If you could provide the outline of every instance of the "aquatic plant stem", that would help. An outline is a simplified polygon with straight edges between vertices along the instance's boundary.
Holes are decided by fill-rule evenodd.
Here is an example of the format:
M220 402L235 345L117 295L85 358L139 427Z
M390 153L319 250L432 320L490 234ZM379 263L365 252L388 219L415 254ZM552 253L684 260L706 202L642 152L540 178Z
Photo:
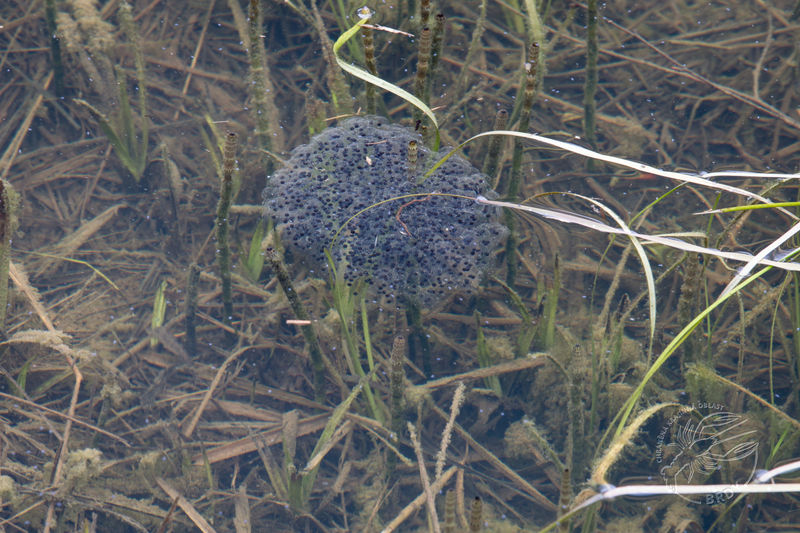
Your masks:
M406 348L406 341L404 335L397 335L394 339L390 355L390 408L391 424L392 430L398 438L403 428L403 410L404 381L405 377L404 367Z
M445 510L444 533L455 533L456 529L456 492L450 488L446 493L445 498Z
M196 324L197 302L197 284L199 280L200 270L196 263L192 263L189 267L189 273L187 277L185 320L185 332L184 347L187 353L191 356L195 354L196 350Z
M482 508L482 500L477 495L473 500L470 508L469 529L470 533L477 533L481 531L483 523Z
M423 324L422 326L421 310L419 304L407 298L406 303L406 313L407 319L411 332L408 338L409 356L413 361L418 349L421 360L421 365L426 376L429 377L432 373L430 345Z
M598 76L597 72L598 44L597 30L598 20L597 0L587 0L587 19L586 68L584 94L584 137L592 149L596 149L596 105L595 98L597 87ZM587 169L592 172L595 168L594 159L587 159Z
M430 0L420 0L419 5L419 28L420 30L428 25L431 11L431 5Z
M133 154L136 167L133 173L136 182L141 179L147 164L147 155L149 139L149 132L147 106L147 87L145 77L145 63L139 36L135 26L131 5L126 1L121 1L119 9L119 19L123 30L132 47L136 70L137 92L137 103L141 122L138 143L133 121L130 115L127 93L119 95L122 110L121 117L129 153ZM125 90L125 74L118 66L117 76L121 92Z
M424 458L420 441L418 437L416 429L411 422L407 422L407 426L416 456L419 468L421 483L426 497L426 501L429 515L429 521L435 533L441 533L438 516L436 509L434 495L425 464Z
M482 0L480 6L480 11L471 36L471 39L464 62L465 66L473 64L476 55L481 48L481 40L485 30L487 11L487 0ZM463 68L460 73L454 84L454 94L465 94L467 87L466 80L470 69Z
M494 362L491 356L481 323L482 315L476 310L474 314L476 325L476 354L480 368L488 368L492 366ZM498 398L502 398L503 394L501 384L497 375L493 375L484 379L485 386L496 394Z
M498 163L502 148L503 138L500 136L493 136L490 140L485 163L482 171L493 181L496 177ZM496 113L493 130L503 130L507 127L508 119L508 113L506 109L501 109ZM489 183L490 187L493 184Z
M528 52L528 60L525 64L525 82L519 122L517 128L519 132L526 133L530 126L530 115L536 91L537 71L539 60L539 46L537 42L532 42ZM506 243L505 255L506 261L506 280L509 286L514 286L517 269L517 260L516 251L518 242L516 228L516 219L512 211L504 208L504 222L509 231ZM507 201L518 202L522 170L523 143L519 138L515 138L510 176L506 190Z
M443 13L438 13L434 18L434 24L432 34L432 41L430 59L430 72L427 81L424 101L429 103L433 79L442 51L442 44L444 39L445 19Z
M374 52L375 52L372 28L368 26L362 26L361 32L364 49L365 62L368 72L377 77L377 69ZM376 111L376 101L375 86L370 83L366 83L366 106L367 114L373 115Z
M247 51L249 57L251 82L249 86L254 107L256 125L255 135L263 155L272 150L272 146L270 134L268 96L270 92L267 86L267 77L264 47L261 30L261 16L259 5L261 0L250 0L248 19L248 25L249 45ZM265 156L261 158L266 166L266 174L271 174L274 169L274 159Z
M313 23L322 44L322 52L327 64L327 82L330 92L331 99L335 110L338 115L352 113L352 100L350 96L349 87L345 79L340 70L334 67L338 63L340 67L342 63L338 60L336 43L332 45L328 36L324 23L317 7L316 3L312 3ZM350 29L357 31L361 25L357 25ZM361 19L364 22L368 19Z
M432 38L430 28L424 27L421 31L419 39L419 45L417 61L417 67L414 86L414 95L427 105L428 103L425 98L425 90L428 74L430 62ZM422 119L422 111L418 108L414 108L414 120L419 123Z
M0 180L0 336L5 337L5 322L7 314L8 296L8 287L10 252L12 237L18 225L17 210L19 203L19 197L8 181Z
M610 425L609 430L616 424L615 438L622 434L634 408L638 403L645 386L666 361L683 343L686 339L705 318L709 314L733 295L737 293L771 269L771 267L766 267L753 274L737 285L730 292L722 294L702 311L673 338L656 360L652 363L634 391L622 407L619 414Z
M53 69L53 82L55 95L60 98L65 96L64 79L64 74L60 43L56 21L57 13L55 5L55 0L46 0L45 9L45 15L50 41L51 58Z
M277 252L274 248L269 247L265 249L265 258L273 270L283 291L286 296L297 320L309 322L299 326L309 349L309 353L312 364L314 393L316 401L322 403L324 399L324 365L322 353L316 333L310 323L310 317L300 301L284 264Z
M404 398L405 386L405 371L404 367L406 356L406 341L404 335L395 335L389 358L390 369L389 373L390 383L389 406L389 426L391 430L390 439L392 445L397 445L403 430L404 423L406 419ZM386 460L386 477L390 477L397 467L398 457L396 453L388 453Z
M440 139L438 122L433 112L426 104L409 92L374 75L341 59L338 54L339 49L346 43L358 32L361 27L369 21L370 13L364 13L364 17L353 26L337 38L332 48L332 58L339 66L343 70L356 77L394 94L419 109L430 119L434 126L435 130L435 135L433 147L434 151L438 151Z
M134 19L132 13L132 8L128 2L124 1L120 3L120 9L119 14L121 25L131 45L133 51L136 70L138 102L139 112L142 122L142 135L144 151L146 151L147 129L147 89L145 81L145 62L140 41L139 35L134 25Z
M220 197L218 204L216 222L217 251L216 252L220 273L223 310L223 323L229 326L231 325L233 312L230 264L230 249L228 241L229 224L228 219L232 198L232 178L235 162L235 156L237 137L235 133L229 132L226 139L224 150Z
M439 452L437 454L435 468L435 480L440 479L444 470L444 466L447 456L447 450L450 444L455 421L459 413L464 401L464 396L466 388L463 381L459 381L453 396L448 420L442 435Z

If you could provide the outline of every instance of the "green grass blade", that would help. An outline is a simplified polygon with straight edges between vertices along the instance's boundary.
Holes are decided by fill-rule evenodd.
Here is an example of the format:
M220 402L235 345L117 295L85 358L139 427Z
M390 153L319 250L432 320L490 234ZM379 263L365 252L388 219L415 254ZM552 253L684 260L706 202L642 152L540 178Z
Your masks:
M364 299L362 297L361 302L361 313L363 334L369 370L373 371L375 367L369 327L366 306Z
M537 332L540 321L534 321L522 299L516 291L500 278L494 277L494 281L501 285L507 291L512 302L520 314L522 324L517 338L516 357L523 357L527 355Z
M669 358L683 343L694 330L708 315L732 296L737 293L771 269L771 267L765 267L742 282L729 292L721 296L699 314L679 332L648 369L639 384L620 410L622 414L615 433L615 438L624 431L626 422L637 403L646 385L650 380Z
M713 209L695 213L699 215L725 213L754 210L759 209L771 209L781 207L800 207L800 202L794 201L788 201L786 202L775 202L768 204L755 204L729 207L725 208Z
M122 131L121 135L129 154L133 155L135 151L135 133L132 112L127 91L127 81L125 72L119 67L116 70L116 76L118 88L119 120L119 126Z
M477 310L475 313L477 337L476 338L476 354L480 368L486 368L492 366L493 362L483 330L481 322L481 315ZM498 398L503 398L502 387L497 375L484 378L484 384L496 394Z
M212 158L217 175L222 175L222 164L221 155L224 142L222 134L219 129L216 122L212 119L210 115L206 114L204 116L207 125L211 131L213 136L213 141L203 128L199 129L208 153Z
M166 307L166 301L165 292L167 285L167 281L163 280L156 292L154 299L153 310L151 320L151 328L154 331L162 326L164 322ZM153 334L150 339L150 344L151 348L155 347L158 343L158 338Z
M351 405L373 376L373 372L371 372L360 378L358 383L353 388L347 398L340 403L334 410L331 415L311 454L312 460L323 449L330 440L345 415L349 410ZM318 464L312 468L307 467L299 473L303 476L302 483L302 488L303 500L307 501L316 478L318 470Z
M36 255L42 257L46 257L79 264L87 267L93 271L97 275L116 290L121 292L121 289L101 271L86 261L57 255L39 252L27 252L32 255Z
M265 229L263 220L259 220L256 227L250 242L247 258L244 264L245 270L251 281L257 282L262 272L265 259L264 254L261 249L261 245L265 235Z
M126 168L137 180L141 174L137 174L137 165L133 160L127 144L118 134L106 115L84 100L75 98L75 102L86 107L94 116L98 123L101 129L107 137L117 156Z
M29 370L35 360L36 359L32 357L27 360L21 369L16 379L16 386L18 386L20 396L24 396L27 380Z

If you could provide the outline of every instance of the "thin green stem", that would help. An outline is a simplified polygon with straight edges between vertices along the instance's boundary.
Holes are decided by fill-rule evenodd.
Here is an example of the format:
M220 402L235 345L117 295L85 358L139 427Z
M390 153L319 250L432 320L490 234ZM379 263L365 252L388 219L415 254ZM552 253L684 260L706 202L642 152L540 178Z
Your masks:
M217 255L218 264L220 272L222 299L224 313L222 321L225 325L231 326L233 313L230 262L230 247L228 241L229 225L228 220L229 212L232 201L232 192L233 188L232 179L235 163L235 157L237 138L235 133L229 132L225 141L220 197L218 204L216 221Z

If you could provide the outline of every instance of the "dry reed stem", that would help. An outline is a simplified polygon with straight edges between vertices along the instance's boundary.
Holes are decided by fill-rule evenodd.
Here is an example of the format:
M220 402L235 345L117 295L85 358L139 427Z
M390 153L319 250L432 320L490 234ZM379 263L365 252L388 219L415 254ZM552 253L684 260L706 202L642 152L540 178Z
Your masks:
M43 91L39 92L35 98L25 118L18 128L14 137L0 159L0 179L6 179L15 159L20 152L20 148L25 137L31 130L30 126L36 116L44 98L44 96L53 78L53 71L51 70L45 79L43 85Z
M196 66L206 39L208 28L213 10L217 0L211 0L208 4L208 8L203 19L203 24L192 56L192 60L181 91L181 95L186 98L192 78L193 72ZM172 119L173 121L177 120L181 112L186 112L182 100L178 108L175 109Z
M765 400L748 389L739 384L724 377L714 372L712 377L721 383L745 395L752 400L756 402L764 408L773 413L777 417L795 427L796 431L800 430L800 421L797 420L784 412L771 403Z
M541 356L548 355L543 353L531 353L527 357L521 358L484 368L481 368L450 376L429 381L420 385L414 387L419 390L434 390L451 384L456 382L465 381L476 380L537 367L545 363L545 359Z
M57 332L47 312L41 302L40 296L37 290L29 283L26 272L14 262L9 262L9 276L12 280L17 288L23 293L34 311L48 330L51 332Z
M425 501L427 505L429 522L433 529L434 533L441 533L438 516L436 509L434 494L427 471L420 441L415 428L411 422L407 422L407 426L416 456L420 475L420 479L425 497Z
M203 517L188 500L187 500L174 488L161 477L157 477L155 481L162 490L168 495L171 500L176 500L178 506L190 519L198 529L205 533L216 533L216 531Z
M238 488L234 498L234 509L235 513L233 522L237 533L250 533L252 530L252 525L250 507L245 483Z
M57 345L52 346L63 355L75 377L75 381L64 428L61 443L56 457L55 464L50 480L50 485L56 487L60 484L73 421L75 417L75 412L81 384L83 376L70 354L72 350L64 344L63 347ZM9 275L17 286L24 293L35 310L40 317L50 333L57 333L45 310L39 300L38 293L28 282L24 272L14 264L9 262ZM55 504L53 500L48 507L47 515L45 519L44 532L48 533L54 520Z
M190 438L217 387L226 373L229 366L243 354L252 349L259 349L268 348L268 346L262 345L254 345L241 348L230 355L218 369L212 381L195 411L190 421L184 427L182 433L185 438Z
M0 526L12 525L14 520L21 518L37 508L45 504L47 500L41 499L27 507L21 510L10 517L4 520L0 521ZM20 527L20 531L23 531Z
M624 247L620 258L616 261L617 265L610 286L605 290L606 296L604 299L603 307L594 323L594 330L593 339L599 346L603 344L604 336L608 333L607 331L609 324L609 315L611 311L611 304L615 301L614 296L618 290L621 278L625 270L625 266L628 258L633 249L632 245L629 244ZM601 349L600 353L605 353Z
M51 256L70 256L117 215L120 209L128 205L121 203L116 205L109 207L92 219L86 222L73 232L63 238L51 248L48 252ZM41 275L57 261L45 255L41 264L37 269L37 276Z
M459 523L462 528L466 528L468 524L466 516L464 481L464 468L458 468L456 479L456 513ZM468 447L466 448L462 463L466 462L468 455Z
M398 515L387 524L381 531L381 533L390 533L396 530L412 515L419 510L422 506L426 504L427 499L426 492L420 494L405 507L401 511ZM444 472L441 478L430 486L431 491L437 493L441 491L458 469L457 467L453 466Z
M198 465L204 464L205 460L210 464L239 456L256 451L260 445L269 446L282 442L283 437L281 426L271 429L208 449L204 455L197 455L192 458L193 464ZM297 437L323 430L330 416L329 412L316 415L310 416L299 421Z
M128 447L132 446L127 440L112 433L68 414L65 414L28 400L12 395L0 392L0 398L4 398L16 404L23 405L43 412L58 418L62 418L87 429L110 438L119 442Z
M75 377L75 382L71 398L61 444L58 451L53 472L50 479L50 485L53 487L59 487L63 473L64 463L68 454L68 446L78 398L81 384L83 379L82 375L73 358L67 352L62 352ZM54 517L56 502L52 501L49 506L44 526L44 533L48 533L51 525L54 521Z
M447 450L450 444L454 424L464 400L465 385L463 381L459 381L451 403L450 412L448 420L442 435L439 452L437 453L435 467L435 475L434 479L437 480L441 477L446 459L447 454Z
M591 476L590 481L594 486L603 486L608 484L606 477L607 472L620 456L624 447L631 443L633 439L643 424L652 416L657 412L666 407L670 407L685 408L681 405L676 403L661 403L648 407L640 412L611 443L597 462L593 469Z
M651 67L688 78L707 85L722 93L735 99L745 104L750 105L778 119L797 130L800 130L800 122L778 109L766 103L757 93L758 85L754 84L754 94L751 95L724 85L717 83L686 67L685 64L675 59L642 37L636 32L623 27L606 19L612 25L629 35L635 38L658 55L666 59L673 66L665 68L646 61L641 61ZM630 61L635 62L633 57L600 50L604 53ZM767 34L765 48L771 44L771 19L769 19L769 29ZM753 74L754 77L760 76L761 72L756 63Z
M319 466L324 458L333 448L339 442L353 430L353 422L350 420L345 420L334 432L330 438L314 456L310 458L306 465L301 472L301 475L306 475Z

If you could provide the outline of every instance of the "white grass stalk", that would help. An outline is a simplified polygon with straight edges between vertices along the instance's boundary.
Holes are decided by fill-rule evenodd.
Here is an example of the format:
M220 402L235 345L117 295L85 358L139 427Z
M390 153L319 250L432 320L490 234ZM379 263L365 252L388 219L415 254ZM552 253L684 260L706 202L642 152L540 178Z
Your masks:
M778 493L800 492L800 483L773 483L772 481L775 477L800 470L800 459L757 474L751 482L742 484L675 485L632 485L617 487L610 485L603 487L599 493L577 506L571 511L576 511L589 506L599 501L608 501L624 496L690 495L709 494L755 494Z
M503 130L498 130L481 133L472 137L460 145L459 148L465 144L481 137L492 135L503 135L524 138L563 149L582 156L651 174L705 187L724 191L747 197L768 204L772 202L766 198L741 188L711 181L709 177L733 176L759 178L778 179L800 179L800 174L779 174L731 171L697 174L690 174L664 170L641 163L600 153L575 144L548 138L537 134ZM798 219L786 210L785 212L793 218Z
M659 244L689 252L695 252L746 263L753 262L758 265L766 265L791 271L800 271L800 263L777 261L765 258L773 248L762 257L740 252L729 252L701 246L678 239L673 236L659 235L647 235L627 229L613 227L595 219L581 215L550 209L506 202L490 200L482 196L478 196L475 201L482 204L508 208L527 212L546 218L566 223L579 225L587 228L606 233L619 234L640 239L643 244ZM799 224L776 241L779 245L800 230Z
M633 485L609 488L583 502L576 510L581 509L600 501L607 501L626 496L634 496L638 497L668 495L681 495L685 496L707 494L724 494L728 496L734 494L758 494L800 492L800 483L779 483L773 484L750 483L742 484L679 485L675 486L663 485Z
M750 274L757 265L762 264L768 264L763 260L772 253L778 249L780 245L790 239L800 231L800 223L796 223L787 231L768 245L757 254L749 259L747 263L739 270L721 293L720 298L724 296L729 292L742 280ZM790 264L795 265L798 263L780 263L786 265Z
M611 501L617 498L627 496L641 497L652 496L672 496L677 495L686 496L707 494L712 495L723 494L727 497L734 494L772 494L795 493L800 492L800 483L772 483L775 477L800 470L800 459L767 471L758 472L752 481L744 484L675 485L631 485L618 487L611 485L606 485L600 488L600 492L589 498L540 531L542 533L556 529L560 523L574 516L580 511L600 502Z

